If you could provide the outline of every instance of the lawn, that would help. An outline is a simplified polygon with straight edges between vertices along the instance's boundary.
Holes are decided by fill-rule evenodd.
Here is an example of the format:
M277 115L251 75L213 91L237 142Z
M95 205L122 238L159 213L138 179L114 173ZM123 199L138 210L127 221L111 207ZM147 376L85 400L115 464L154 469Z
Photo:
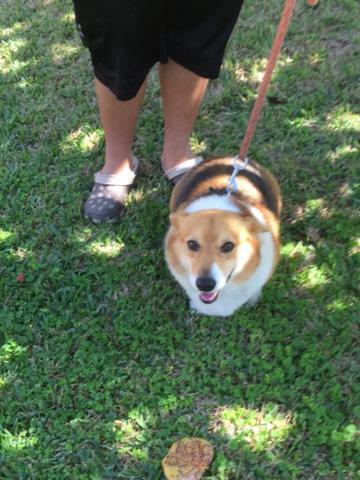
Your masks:
M251 156L273 170L280 182L284 199L282 259L259 304L225 319L197 315L189 310L185 296L168 273L163 256L163 240L167 227L170 186L161 175L162 116L156 72L152 72L138 127L134 152L141 160L141 171L129 201L127 216L117 225L94 226L83 220L80 209L92 183L93 173L101 166L104 144L96 107L89 56L77 36L70 0L1 0L0 5L0 325L0 479L45 480L164 480L160 462L173 442L185 436L199 436L211 441L216 454L205 480L319 480L357 479L360 474L359 416L360 412L359 351L359 151L359 3L355 0L321 0L314 9L299 1L272 84L268 100L251 148ZM192 140L195 151L204 155L237 154L281 10L282 1L247 1L230 43L219 80L210 84Z

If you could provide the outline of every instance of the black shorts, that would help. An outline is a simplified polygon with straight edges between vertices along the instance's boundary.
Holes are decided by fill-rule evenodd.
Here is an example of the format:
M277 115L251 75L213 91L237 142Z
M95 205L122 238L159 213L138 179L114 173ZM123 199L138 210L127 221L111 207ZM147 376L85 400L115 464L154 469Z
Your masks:
M202 77L212 79L218 76L225 48L241 8L243 0L74 0L76 22L85 46L90 50L95 76L104 84L121 100L132 99L137 93L152 66L158 62L166 63L170 58L184 67Z

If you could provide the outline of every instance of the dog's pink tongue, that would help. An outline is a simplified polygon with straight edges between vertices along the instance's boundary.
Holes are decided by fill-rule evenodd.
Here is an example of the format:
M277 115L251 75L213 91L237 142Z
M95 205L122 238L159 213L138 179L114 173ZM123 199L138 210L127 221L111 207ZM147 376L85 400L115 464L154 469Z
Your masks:
M206 301L211 301L215 298L216 294L216 292L202 292L200 295L201 300Z

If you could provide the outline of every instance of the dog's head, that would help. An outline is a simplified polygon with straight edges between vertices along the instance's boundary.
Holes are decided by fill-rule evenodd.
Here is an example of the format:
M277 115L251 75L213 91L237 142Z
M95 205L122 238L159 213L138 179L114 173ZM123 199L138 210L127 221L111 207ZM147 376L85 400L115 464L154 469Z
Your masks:
M206 210L193 213L177 212L170 215L171 224L166 243L168 263L172 269L176 271L177 278L192 287L203 303L211 303L215 302L221 289L230 282L240 282L249 278L259 264L260 258L260 243L258 234L264 230L257 220L250 215L227 211L215 210Z

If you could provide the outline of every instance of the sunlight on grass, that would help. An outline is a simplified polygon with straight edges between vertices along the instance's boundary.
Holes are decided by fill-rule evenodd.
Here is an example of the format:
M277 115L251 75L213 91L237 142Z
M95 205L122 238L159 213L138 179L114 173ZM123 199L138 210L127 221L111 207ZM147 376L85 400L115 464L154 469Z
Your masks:
M0 228L0 245L3 249L4 258L10 258L16 261L22 261L26 258L33 259L34 257L33 253L29 250L25 248L21 247L14 246L16 237L14 233L10 231L4 230Z
M249 75L249 79L252 83L256 83L257 84L261 82L263 78L265 70L267 64L267 60L265 57L254 62L250 71Z
M314 66L322 62L323 60L322 56L321 56L320 52L312 52L309 56L309 64Z
M0 69L3 74L16 74L20 70L25 67L30 63L30 60L24 61L14 58L21 48L25 48L26 44L26 40L20 38L12 39L3 43L0 49Z
M335 299L326 306L326 309L330 312L340 312L345 311L348 307L349 309L349 304L345 303L342 299Z
M90 240L92 235L92 229L87 226L80 231L76 232L76 236L75 234L73 240L74 241L77 243L84 244Z
M28 4L32 9L39 8L42 6L47 6L52 4L53 2L54 4L54 0L28 0Z
M17 86L21 89L25 89L31 86L31 82L30 82L27 80L23 78L17 83Z
M307 288L311 288L324 285L329 282L328 275L324 267L314 265L310 265L295 276L295 277L300 284Z
M332 432L332 439L337 442L342 443L346 443L359 442L360 438L360 431L359 427L353 424L348 424L340 430Z
M71 11L69 12L64 14L60 19L61 22L64 23L73 23L74 21L74 16L73 11Z
M249 73L246 67L245 68L242 62L234 61L228 58L225 58L223 65L224 70L232 73L235 79L239 82L243 83L249 81Z
M279 59L277 63L278 68L279 67L282 67L294 64L294 61L292 57L282 54Z
M349 131L360 132L360 115L348 110L345 106L341 106L331 112L327 116L327 121L326 125L329 130L334 131Z
M350 249L348 253L350 257L351 256L356 255L360 255L360 237L357 237L353 239L353 245Z
M295 273L292 276L293 279L297 281L304 286L310 286L310 284L304 284L308 282L307 274L307 270L313 263L316 257L315 249L313 245L306 245L302 242L288 242L281 247L281 256L290 260L295 261L296 267Z
M289 125L290 125L297 128L311 128L318 124L319 120L318 116L311 115L309 112L304 112L303 110L302 115L301 117L300 115L293 120L289 120Z
M335 149L335 151L331 151L329 155L332 162L334 162L337 160L341 160L343 156L348 155L354 155L358 153L358 148L355 147L350 145L342 145Z
M138 203L144 200L149 192L139 188L135 190L133 190L131 191L129 196L128 197L127 202L129 205L133 203Z
M260 410L247 408L241 406L221 407L212 415L210 426L210 430L220 435L236 442L240 446L245 443L251 450L258 452L274 448L276 445L286 440L293 426L291 422L292 418L290 413L281 413L276 405L268 404Z
M7 379L2 376L0 376L0 390L7 386L8 384L8 383Z
M0 30L0 34L1 36L0 38L9 37L24 29L25 23L26 22L17 22L13 24L11 28L4 28Z
M22 247L18 247L13 253L16 258L22 261L26 258L29 257L34 258L34 253L29 250Z
M266 67L268 63L268 58L263 58L259 63L254 65L254 67L250 76L250 80L259 84L263 79L265 72ZM293 64L294 62L293 58L289 56L282 54L284 55L280 55L273 73L273 83L275 83L277 77L282 71L284 67L288 66Z
M4 42L3 47L5 49L5 53L8 60L10 63L13 59L13 55L17 53L20 49L25 47L27 43L25 39L21 38L17 38L15 39L11 39L7 42Z
M348 182L344 182L338 189L338 190L342 197L345 198L350 197L355 193L354 190L351 185L350 186Z
M14 237L14 234L11 232L6 230L0 229L0 244L4 242L4 243L9 240L9 239Z
M207 146L206 140L200 140L198 136L195 134L194 133L191 137L190 142L191 148L194 153L194 154L199 155L201 152L206 150Z
M287 242L286 244L282 245L281 250L281 255L286 257L289 258L305 258L314 253L314 247L311 245L306 245L302 242Z
M29 447L32 447L38 443L38 438L34 435L29 432L24 430L17 434L13 434L7 430L2 430L4 431L0 431L0 450L22 450Z
M153 416L147 408L142 408L140 409L134 409L130 411L126 420L115 420L113 426L116 440L116 444L119 454L131 457L137 459L145 460L149 458L147 447L142 445L146 445L147 441L146 433L148 429L154 425L155 421Z
M50 51L53 61L56 65L62 64L66 59L66 57L70 57L76 53L81 49L80 45L76 46L68 43L62 42L63 43L58 42L60 43L55 43L51 46Z
M15 59L10 62L8 67L5 61L1 59L1 49L0 52L0 71L4 74L11 74L16 75L21 73L23 69L31 65L31 66L35 66L36 62L34 60L22 61ZM17 85L21 87L19 88L24 88L25 84L27 86L31 83L23 78L22 78Z
M82 251L93 254L109 257L114 257L120 254L120 253L124 247L124 243L118 239L115 240L110 238L91 240L93 233L92 228L84 228L81 232L77 232L77 233L74 239L76 243L80 244Z
M234 74L236 79L240 82L242 82L246 81L248 77L247 74L246 70L240 65L236 65L238 66L234 69Z
M225 60L223 68L233 73L234 77L240 82L250 82L254 84L259 84L263 77L267 63L267 58L261 58L254 61L251 67L250 71L243 67L243 65L238 62L234 62L229 60ZM254 96L256 92L254 89Z
M115 257L120 254L124 247L124 243L108 239L104 242L97 241L90 243L88 249L90 253L94 254L103 255L109 257Z
M324 285L329 281L329 271L327 271L326 266L322 266L314 265L313 262L316 256L314 245L306 245L302 242L295 243L293 242L288 242L281 247L281 255L290 259L302 259L293 277L298 283L307 288L311 288Z
M225 69L232 71L235 77L239 82L243 82L247 81L253 84L259 85L262 80L264 75L268 60L266 57L256 60L252 65L250 71L248 71L244 68L242 64L229 62L225 63ZM284 67L293 63L293 59L288 56L282 56L278 62L277 69L281 69ZM276 71L274 72L274 79L276 75ZM256 93L254 90L254 94Z
M76 149L83 153L88 153L97 147L101 139L103 134L101 129L94 129L87 126L83 126L78 129L68 134L65 138L60 145L61 150L65 153L67 153L71 150Z
M328 219L331 215L331 211L330 211L326 201L324 198L316 198L306 201L304 210L304 214L305 216L309 215L313 216L315 215Z
M9 362L15 358L26 352L26 348L18 345L14 340L8 340L0 349L0 364L5 364Z

